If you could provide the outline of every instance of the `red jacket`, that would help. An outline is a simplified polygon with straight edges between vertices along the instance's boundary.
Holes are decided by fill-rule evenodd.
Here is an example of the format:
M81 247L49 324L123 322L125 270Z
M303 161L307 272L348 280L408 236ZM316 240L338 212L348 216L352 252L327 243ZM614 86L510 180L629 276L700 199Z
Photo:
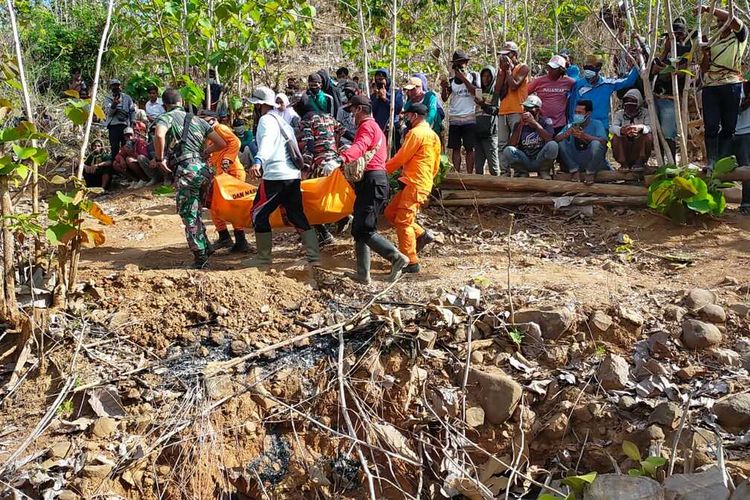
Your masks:
M352 146L340 154L345 163L350 163L364 156L366 152L375 147L380 140L380 146L375 154L366 166L365 171L385 170L385 163L387 159L387 148L386 139L382 131L376 121L372 117L368 117L358 126Z

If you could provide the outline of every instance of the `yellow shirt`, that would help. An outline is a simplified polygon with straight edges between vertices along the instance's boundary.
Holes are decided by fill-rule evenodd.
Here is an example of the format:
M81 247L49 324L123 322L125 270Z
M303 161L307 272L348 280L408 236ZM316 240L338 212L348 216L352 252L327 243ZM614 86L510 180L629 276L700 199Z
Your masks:
M399 180L416 188L419 193L428 194L432 190L433 180L438 171L440 163L441 146L440 139L424 120L409 131L397 154L386 163L386 171L390 174L402 167L402 172Z
M501 100L498 115L505 115L519 113L523 112L522 104L528 96L528 82L529 78L527 73L518 89L512 90L509 88L505 97ZM522 64L518 64L512 71L512 76L515 78L524 66Z
M739 30L731 33L725 38L721 39L711 46L710 51L710 65L708 70L703 74L703 80L704 86L716 86L728 84L732 84L744 82L744 78L741 69L741 61L748 42L748 30L743 24Z

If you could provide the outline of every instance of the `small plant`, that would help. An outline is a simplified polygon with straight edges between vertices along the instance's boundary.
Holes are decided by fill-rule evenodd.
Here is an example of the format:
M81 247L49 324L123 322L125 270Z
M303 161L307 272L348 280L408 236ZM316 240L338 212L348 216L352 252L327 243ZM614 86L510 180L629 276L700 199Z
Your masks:
M173 187L169 185L160 185L153 189L152 193L156 196L166 197L167 196L171 196L175 194L175 191Z
M699 170L694 166L680 167L673 165L666 165L657 170L656 178L649 188L648 197L648 206L670 217L674 222L685 223L689 212L705 214L721 215L726 209L726 200L722 188L732 187L734 183L721 181L720 177L734 170L737 166L737 159L733 156L718 160L714 165L713 169L705 179L699 176Z
M583 497L583 493L586 486L592 484L595 480L597 476L597 472L590 472L586 474L577 476L570 476L562 479L561 483L569 487L570 492L566 497L545 493L539 496L537 500L575 500Z
M599 359L604 358L606 354L606 346L602 343L598 343L596 346L595 353L595 357Z
M508 335L510 339L516 346L520 348L521 345L523 340L524 336L523 332L519 331L516 327L512 328L508 331Z
M633 476L649 476L655 479L658 468L666 464L666 458L655 456L650 456L643 459L637 446L632 442L625 440L622 444L623 452L632 460L641 464L639 469L633 468L628 470L628 475Z
M81 126L86 124L88 117L91 103L91 99L81 99L78 92L74 90L67 90L63 93L68 97L64 111L65 115L76 125ZM101 120L105 120L106 116L103 109L99 104L95 104L94 109L94 113L97 119Z
M67 415L71 414L73 411L73 400L71 399L67 399L58 407L56 412L58 416Z

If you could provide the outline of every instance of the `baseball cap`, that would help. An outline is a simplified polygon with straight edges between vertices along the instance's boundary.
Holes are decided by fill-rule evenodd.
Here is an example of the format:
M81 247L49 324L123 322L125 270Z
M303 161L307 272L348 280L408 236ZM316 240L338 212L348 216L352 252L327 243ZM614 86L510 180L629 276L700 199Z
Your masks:
M264 104L277 109L278 105L276 102L276 93L271 89L265 86L258 86L253 92L250 98L249 97L249 102L253 104Z
M519 53L519 49L517 44L511 41L505 43L499 52L499 54L506 55L511 52L513 52L517 54Z
M453 53L452 60L451 62L454 63L460 61L466 60L466 61L470 60L470 58L467 53L461 50L458 50Z
M523 108L531 108L535 107L541 109L542 105L542 102L540 98L536 95L531 95L530 94L522 104Z
M402 89L409 90L419 87L420 89L422 86L422 82L420 78L416 77L410 77L405 84Z
M109 86L117 85L121 85L121 84L120 80L114 78L109 81Z
M426 116L428 112L428 111L427 107L423 104L422 103L418 103L410 106L408 110L404 111L407 112L412 112L422 116Z
M565 68L567 64L565 58L560 55L553 55L547 64L550 68L554 69Z
M367 96L361 95L354 95L347 103L343 108L348 111L352 106L360 106L362 105L371 106L370 100Z
M134 134L134 129L131 127L126 127L123 131L123 135Z

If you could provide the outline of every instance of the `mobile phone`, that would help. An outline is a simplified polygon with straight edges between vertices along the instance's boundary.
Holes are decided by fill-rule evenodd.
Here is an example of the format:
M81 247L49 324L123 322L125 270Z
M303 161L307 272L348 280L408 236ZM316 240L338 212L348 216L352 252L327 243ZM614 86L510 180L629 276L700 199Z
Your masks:
M481 100L483 96L482 95L482 90L479 88L475 88L475 96L476 98Z

